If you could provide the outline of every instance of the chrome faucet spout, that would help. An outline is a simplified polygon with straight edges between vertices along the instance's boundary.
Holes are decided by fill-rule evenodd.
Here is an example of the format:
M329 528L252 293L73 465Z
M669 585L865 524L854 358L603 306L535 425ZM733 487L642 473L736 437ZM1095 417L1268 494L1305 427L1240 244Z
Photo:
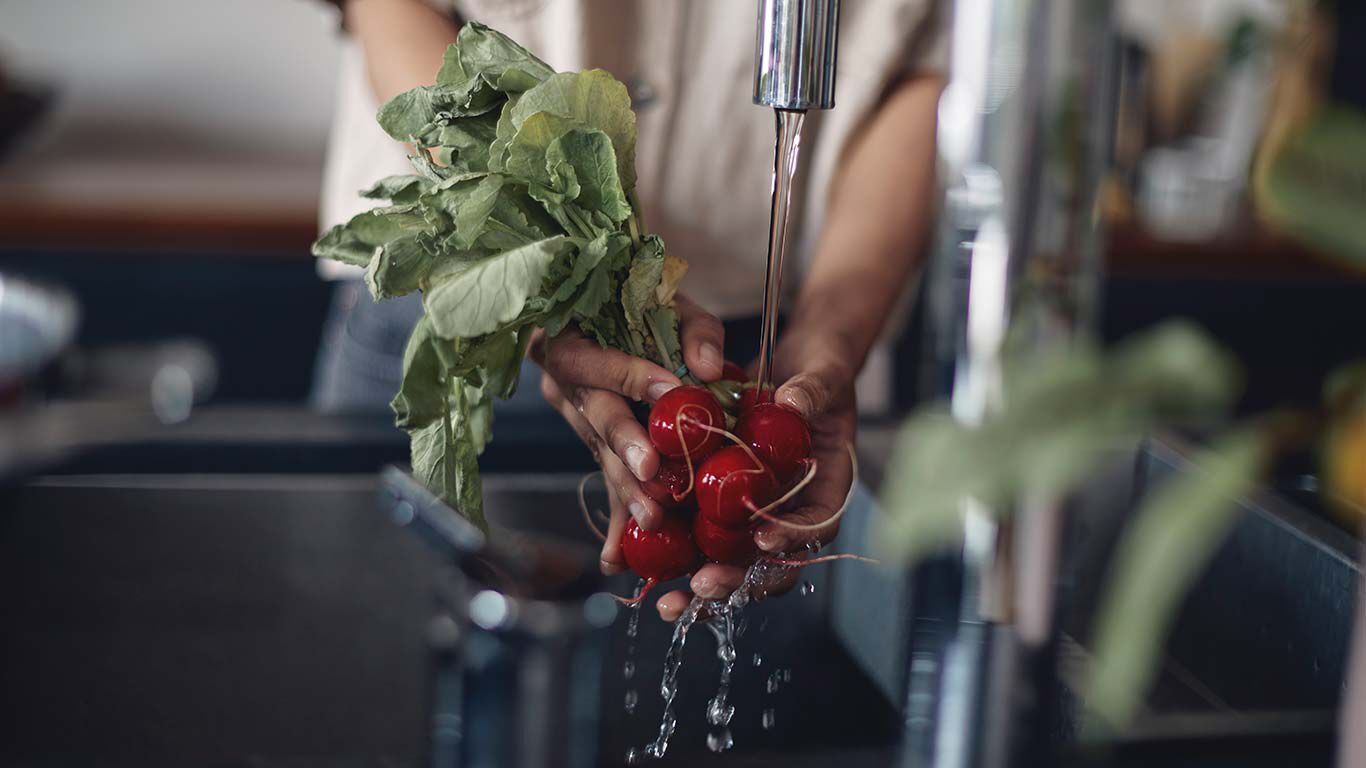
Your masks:
M839 0L759 0L756 29L755 66L753 100L755 104L782 110L830 109L834 106Z

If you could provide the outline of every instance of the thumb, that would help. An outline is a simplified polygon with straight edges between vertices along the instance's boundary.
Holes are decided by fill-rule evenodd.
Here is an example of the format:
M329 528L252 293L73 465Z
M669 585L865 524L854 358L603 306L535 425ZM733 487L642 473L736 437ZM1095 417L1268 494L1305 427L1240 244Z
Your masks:
M809 421L823 414L835 401L848 378L833 366L823 366L816 369L799 373L787 380L775 393L775 401L792 407Z

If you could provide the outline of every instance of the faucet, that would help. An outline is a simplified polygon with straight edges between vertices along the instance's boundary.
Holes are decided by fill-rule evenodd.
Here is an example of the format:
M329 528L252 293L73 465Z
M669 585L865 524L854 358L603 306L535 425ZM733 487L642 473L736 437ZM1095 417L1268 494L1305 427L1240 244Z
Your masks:
M754 104L781 110L802 111L810 109L829 109L834 106L839 0L759 0L755 47Z

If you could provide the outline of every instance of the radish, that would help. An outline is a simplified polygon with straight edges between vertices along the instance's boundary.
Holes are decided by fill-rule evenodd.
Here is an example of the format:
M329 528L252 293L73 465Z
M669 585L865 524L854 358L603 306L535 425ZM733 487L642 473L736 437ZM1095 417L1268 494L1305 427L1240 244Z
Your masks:
M731 528L719 525L706 515L698 514L693 521L693 537L698 550L711 561L728 565L747 566L754 562L760 554L754 540L754 531L750 526Z
M678 511L689 508L694 503L693 490L693 473L686 462L666 458L661 463L659 469L654 477L642 483L642 490L665 509Z
M750 445L760 460L774 471L780 480L785 482L796 475L811 457L811 434L807 422L796 410L787 406L770 402L757 404L743 412L735 428L736 434Z
M739 410L742 414L760 403L769 403L773 402L773 391L768 388L761 388L756 385L747 387L741 392L739 400Z
M736 528L747 526L756 508L763 508L779 495L777 477L745 446L731 446L719 450L702 463L696 482L696 492L700 516L705 516L721 526Z
M679 386L664 394L651 409L648 422L649 437L656 449L669 458L684 459L689 463L700 460L720 445L721 438L706 427L725 429L725 417L720 405L709 391L700 386Z
M628 521L623 534L621 544L623 555L630 569L646 580L638 595L631 599L617 598L627 604L637 604L657 583L682 576L692 570L699 560L699 554L693 542L691 530L687 519L672 515L666 515L659 528L653 531L642 530L633 517Z

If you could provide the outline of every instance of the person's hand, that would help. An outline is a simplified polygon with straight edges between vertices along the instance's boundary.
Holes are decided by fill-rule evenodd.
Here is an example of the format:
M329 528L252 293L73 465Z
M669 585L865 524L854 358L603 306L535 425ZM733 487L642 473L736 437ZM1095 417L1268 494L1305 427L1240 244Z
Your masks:
M789 504L792 510L781 517L792 523L812 525L827 521L842 508L853 482L853 469L849 453L857 430L854 387L857 365L849 359L848 347L836 337L792 329L785 333L775 355L775 381L783 382L775 393L774 401L793 407L809 421L812 434L812 451L819 470L809 485ZM723 599L742 584L745 568L710 563L697 570L690 583L691 593L680 589L668 593L657 600L657 609L664 620L673 621L680 617L694 593L708 599ZM756 529L755 542L766 553L799 551L812 539L828 544L838 532L838 520L814 530L794 530L768 521ZM797 581L795 570L769 589L769 595L787 590Z
M551 339L538 330L528 356L545 370L541 387L543 396L566 419L593 454L602 469L609 494L610 522L600 559L603 572L611 575L627 568L619 545L629 513L644 530L657 528L665 512L642 489L640 483L655 476L661 459L625 398L652 403L682 382L672 371L618 350L604 348L574 327ZM679 318L684 361L693 377L707 383L722 376L724 331L720 321L681 294L675 298Z

